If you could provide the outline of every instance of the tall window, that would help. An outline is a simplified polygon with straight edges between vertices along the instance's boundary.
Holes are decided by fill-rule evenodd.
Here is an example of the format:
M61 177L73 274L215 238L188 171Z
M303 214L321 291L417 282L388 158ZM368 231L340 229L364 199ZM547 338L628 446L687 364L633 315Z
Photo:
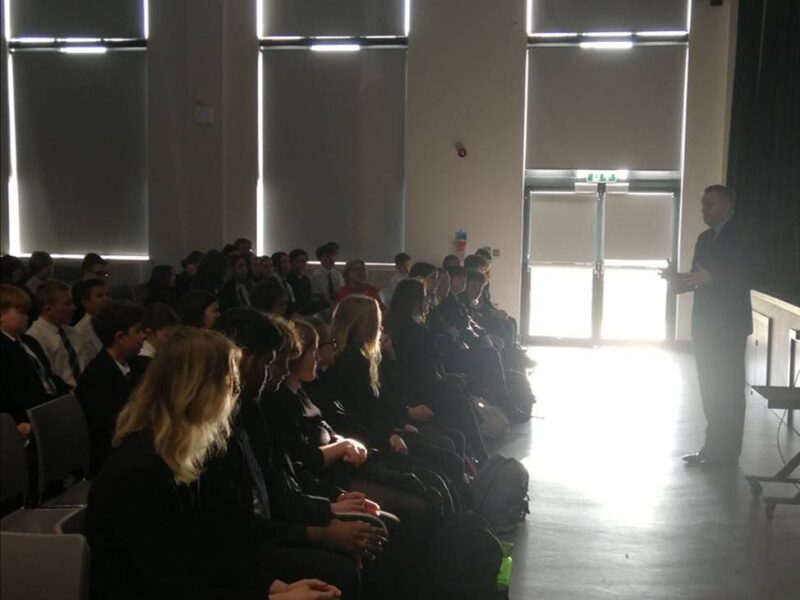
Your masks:
M371 262L388 262L403 246L403 152L406 64L409 0L305 0L261 0L258 17L260 46L259 71L260 183L258 193L258 251L288 250L299 245L313 252L313 248L332 239L341 244L347 256L358 256Z
M147 260L146 78L147 0L4 0L10 161L8 191L9 251L20 256L41 248L62 257L80 256L91 250L112 257Z

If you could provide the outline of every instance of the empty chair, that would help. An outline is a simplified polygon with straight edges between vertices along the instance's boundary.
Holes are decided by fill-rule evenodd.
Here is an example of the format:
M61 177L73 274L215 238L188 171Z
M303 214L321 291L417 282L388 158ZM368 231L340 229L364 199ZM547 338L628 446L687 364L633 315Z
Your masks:
M43 507L81 506L86 504L90 483L84 478L88 470L89 456L89 444L87 424L81 407L76 397L69 394L27 410L37 448L38 464L38 494ZM54 489L67 489L55 498L44 502Z
M84 536L26 533L0 532L0 596L4 600L82 600L88 599L90 548Z
M76 510L72 508L66 509L23 509L28 483L27 464L25 450L14 421L8 414L0 414L0 504L8 514L0 518L0 530L5 531L37 533L59 533L59 524L65 521L64 532L71 533L81 525L81 516L75 516Z

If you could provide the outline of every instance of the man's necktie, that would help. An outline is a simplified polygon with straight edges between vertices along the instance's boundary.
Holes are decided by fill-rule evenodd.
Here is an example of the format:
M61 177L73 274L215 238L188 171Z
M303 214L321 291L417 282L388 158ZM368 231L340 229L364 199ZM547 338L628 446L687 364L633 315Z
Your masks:
M58 333L67 352L70 370L76 382L80 375L80 365L76 351L69 340L65 330L59 326Z
M56 387L54 383L47 373L42 363L28 347L19 340L16 340L15 343L19 349L25 353L33 364L47 394L52 396L57 392Z
M265 519L271 519L271 509L269 497L263 475L262 471L254 454L246 431L242 426L236 428L236 438L246 462L253 481L254 489L254 502L258 513L262 515Z

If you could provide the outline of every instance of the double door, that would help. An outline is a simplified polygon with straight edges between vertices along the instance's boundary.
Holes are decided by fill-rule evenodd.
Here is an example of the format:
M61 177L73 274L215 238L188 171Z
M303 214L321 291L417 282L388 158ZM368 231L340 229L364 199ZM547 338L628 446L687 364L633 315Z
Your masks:
M588 343L638 341L657 342L674 339L675 304L658 272L677 254L678 189L669 185L639 186L578 183L563 187L543 184L526 187L523 270L522 330L527 343Z

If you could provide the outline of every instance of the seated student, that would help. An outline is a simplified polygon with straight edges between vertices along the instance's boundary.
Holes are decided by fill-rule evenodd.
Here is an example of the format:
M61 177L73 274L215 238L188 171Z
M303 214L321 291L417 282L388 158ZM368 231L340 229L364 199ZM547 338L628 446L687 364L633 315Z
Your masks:
M32 324L27 333L39 343L48 359L54 374L59 377L73 390L84 365L78 352L81 340L70 325L75 308L69 285L61 281L51 279L39 286L36 296L40 312L39 318Z
M7 284L0 284L0 373L0 412L8 413L16 420L19 432L26 437L30 432L30 424L27 418L26 410L67 393L69 389L60 378L52 373L48 359L38 342L32 337L25 335L28 322L29 298L19 287Z
M394 261L395 267L397 271L392 277L386 286L380 290L381 297L386 305L390 305L392 296L399 282L408 277L411 266L411 256L405 253L400 253L395 256Z
M338 591L317 582L288 586L275 577L268 583L240 579L218 582L212 580L219 572L207 559L203 552L198 480L207 456L225 446L238 387L237 361L239 354L231 342L218 333L181 327L164 347L147 372L141 385L119 416L114 442L118 447L94 482L89 495L86 520L87 537L92 551L91 586L93 596L101 600L132 597L201 599L209 600L221 598L287 600L306 598L321 600L340 597Z
M437 274L436 285L433 291L430 306L430 310L434 309L450 294L451 281L449 272L443 268L437 268Z
M445 256L442 262L442 268L449 269L455 267L461 267L461 260L457 255L451 254L446 256Z
M252 290L252 286L249 265L247 256L240 254L231 254L229 260L229 267L232 273L232 276L221 290L219 295L220 309L224 311L230 308L245 307L252 307L252 302L251 298Z
M366 283L367 273L365 262L359 259L353 259L346 264L344 271L344 277L345 285L334 294L334 304L338 304L342 299L355 294L366 296L375 300L383 313L387 309L380 298L380 295L376 287Z
M211 250L203 256L197 266L197 273L194 280L192 289L204 290L213 293L217 296L225 283L229 260L227 256L217 250Z
M142 330L145 337L138 356L141 363L145 364L155 357L157 351L169 337L173 329L181 324L179 316L172 307L166 304L156 302L150 304L146 307L145 314L142 320Z
M73 328L79 340L77 350L82 364L87 365L103 348L101 341L97 336L92 325L92 318L104 310L109 302L109 290L105 280L97 279L79 281L72 289L73 299L83 307L84 315Z
M215 323L220 314L219 303L216 296L212 293L202 289L195 289L189 291L181 297L178 304L177 311L183 325L207 329L213 329Z
M90 447L90 462L88 478L92 479L109 456L117 415L126 403L141 374L133 370L131 362L139 353L144 339L141 324L145 311L141 306L127 301L116 301L110 303L105 310L93 317L92 322L95 330L103 345L103 349L89 364L81 375L75 392L83 409L89 431Z
M327 243L317 248L315 253L320 265L312 271L311 276L310 274L312 298L323 307L328 307L333 304L334 296L337 291L345 285L341 274L335 268L336 250Z
M294 311L295 299L294 290L288 281L288 277L291 270L291 262L288 255L284 252L280 251L273 254L271 258L273 266L272 280L284 289L287 299L288 312Z
M34 251L31 255L28 261L27 268L28 279L26 285L31 293L35 295L40 285L49 280L53 277L54 264L52 258L48 253L41 251Z
M234 245L239 252L243 255L251 254L253 252L252 247L252 242L249 238L241 237L234 241Z
M180 298L185 292L194 287L194 282L197 272L197 266L204 256L203 252L197 251L192 251L180 262L183 271L176 276L175 285L176 298Z
M281 286L273 280L267 280L255 286L252 296L253 308L265 313L268 313L283 317L287 316L288 308L288 297L285 288Z
M392 345L401 372L401 382L408 396L433 408L438 424L457 430L465 436L475 458L481 463L488 457L473 410L470 399L458 385L446 378L446 371L439 354L434 335L425 324L425 289L422 280L414 278L402 281L398 286L386 322L386 329L391 337Z
M178 297L176 289L176 276L175 271L171 265L157 265L152 268L148 284L146 304L157 302L167 304L174 307L177 303Z
M261 256L253 258L252 276L253 282L256 284L271 278L273 273L273 269L271 257L267 256Z
M324 499L303 495L292 477L291 466L285 472L273 462L273 447L259 406L261 389L276 384L271 369L283 341L279 332L266 317L251 309L232 309L221 317L218 327L240 345L242 357L239 363L243 388L238 412L234 419L232 436L225 453L213 459L201 479L202 502L209 534L221 564L234 565L238 562L258 568L258 564L279 565L293 574L280 573L287 578L312 575L322 577L349 592L357 592L358 583L353 560L330 552L337 551L353 555L376 552L383 537L370 526L363 523L345 523L333 518L333 513L342 509Z
M293 290L295 299L294 311L302 315L310 315L325 307L319 302L315 302L312 295L312 289L310 277L305 273L308 256L305 250L297 248L291 251L289 255L290 265L290 271L287 277L287 281Z
M19 285L24 285L24 281L26 273L25 266L22 260L15 256L5 254L0 259L0 282L8 284Z
M108 261L104 259L97 253L87 253L82 260L81 265L81 281L92 279L100 279L104 280L109 277L108 268Z

